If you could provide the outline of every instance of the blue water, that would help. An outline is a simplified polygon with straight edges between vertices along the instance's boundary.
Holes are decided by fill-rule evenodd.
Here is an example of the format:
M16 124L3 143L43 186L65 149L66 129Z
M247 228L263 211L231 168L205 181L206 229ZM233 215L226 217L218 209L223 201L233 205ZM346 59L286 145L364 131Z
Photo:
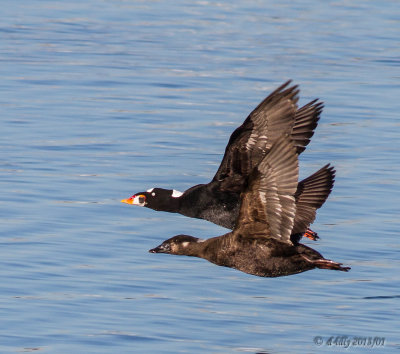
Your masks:
M0 353L39 351L45 353L212 353L257 352L280 353L357 352L394 352L399 350L400 268L399 222L400 210L400 98L399 6L397 1L236 1L224 2L202 1L16 1L2 1L2 21L0 25L0 110L1 128L0 151ZM320 270L274 279L256 277L193 258L150 254L146 251L174 234L185 233L204 238L224 234L226 230L208 222L121 204L118 200L154 186L182 189L211 180L218 166L230 134L268 93L290 77L301 86L302 104L318 96L326 106L313 141L300 159L302 178L330 161L338 170L334 192L319 213L313 228L322 236L318 242L304 241L329 258L353 267L349 273ZM340 336L385 339L371 349L361 343L345 349L342 342L327 342ZM320 335L322 346L313 342Z

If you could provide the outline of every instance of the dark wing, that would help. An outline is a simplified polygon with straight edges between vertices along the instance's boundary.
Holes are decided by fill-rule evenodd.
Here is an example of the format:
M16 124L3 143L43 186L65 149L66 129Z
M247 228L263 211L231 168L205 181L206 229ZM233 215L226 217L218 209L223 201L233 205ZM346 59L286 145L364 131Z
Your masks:
M248 184L241 196L241 206L237 223L235 230L245 237L255 237L254 233L258 233L262 237L272 237L284 242L291 243L290 238L292 231L296 210L295 197L298 181L298 159L296 150L291 141L290 137L286 135L278 139L269 152L260 163L252 172L248 180Z
M318 99L315 99L304 106L297 111L295 115L295 119L293 127L291 132L291 136L293 143L297 150L298 155L305 150L305 148L309 143L311 138L314 134L314 131L317 126L318 122L324 106L322 102L318 102Z
M315 220L316 214L316 210L321 207L328 197L334 185L335 173L335 168L328 164L307 178L298 183L297 191L295 195L297 212L295 217L293 229L292 233L304 233L311 223Z
M290 134L293 126L295 114L297 110L298 93L299 93L297 86L286 87L292 82L288 81L273 92L258 105L250 114L242 125L233 132L227 145L223 159L219 168L213 180L221 182L220 190L228 190L240 192L247 178L253 169L258 164L275 141L284 133Z
M268 151L276 140L284 133L289 133L297 150L297 153L301 153L309 143L322 111L323 105L315 100L297 110L298 95L299 91L297 86L287 87L292 81L288 81L273 92L266 98L252 111L243 124L232 133L220 166L212 181L221 181L221 190L241 191L247 177Z

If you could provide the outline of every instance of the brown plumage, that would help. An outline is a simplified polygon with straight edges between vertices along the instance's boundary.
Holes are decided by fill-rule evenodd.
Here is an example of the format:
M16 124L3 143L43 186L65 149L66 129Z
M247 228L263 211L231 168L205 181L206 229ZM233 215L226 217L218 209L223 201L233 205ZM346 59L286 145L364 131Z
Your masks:
M304 200L300 200L302 194L298 195L298 160L296 149L286 133L274 143L270 151L252 171L249 176L244 191L241 195L241 205L237 222L233 231L224 235L205 240L201 240L192 236L182 235L175 236L165 241L159 246L148 251L154 253L166 253L199 257L221 266L231 267L256 276L273 277L288 275L302 272L316 268L348 271L350 267L342 267L340 263L325 259L320 253L307 246L301 244L291 238L295 224L296 215L301 215L297 224L298 232L304 232L307 221L315 218L315 212L302 212L296 209L311 197L311 204L322 204L330 192L333 182L325 177L333 172L333 168L324 168L314 174L318 177L304 180L304 187L313 180L308 193L303 195Z

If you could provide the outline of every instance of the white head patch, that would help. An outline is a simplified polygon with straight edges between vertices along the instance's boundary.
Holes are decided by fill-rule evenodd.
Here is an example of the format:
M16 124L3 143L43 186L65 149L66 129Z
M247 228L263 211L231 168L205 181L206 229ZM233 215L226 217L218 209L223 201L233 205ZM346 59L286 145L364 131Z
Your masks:
M186 241L181 243L182 247L186 248L186 247L192 242ZM206 241L203 239L198 239L194 242L199 243Z
M152 189L149 189L146 191L150 193L153 192L154 188L150 188Z
M143 196L138 195L134 197L133 202L132 204L135 205L141 206L145 206L146 204L146 202L144 198L143 197Z
M171 196L174 198L177 198L183 195L183 193L179 191L175 190L174 189Z

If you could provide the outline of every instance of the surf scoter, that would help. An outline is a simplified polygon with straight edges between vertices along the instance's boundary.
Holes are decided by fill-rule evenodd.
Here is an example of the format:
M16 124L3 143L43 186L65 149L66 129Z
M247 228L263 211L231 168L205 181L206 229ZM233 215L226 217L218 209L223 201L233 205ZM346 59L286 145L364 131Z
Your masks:
M120 201L124 203L147 207L154 210L177 213L196 218L204 219L229 229L233 229L239 213L240 201L240 194L248 176L253 169L269 151L272 145L284 132L289 134L298 154L304 151L314 133L324 104L316 99L299 109L297 105L299 92L298 86L290 86L290 80L279 87L261 102L250 114L241 126L236 129L232 134L227 145L224 156L217 172L211 182L194 186L182 193L172 189L152 188L144 192L137 193L129 198ZM316 183L322 178L333 182L333 170L326 167L298 184L296 199L303 199L303 205L308 201L301 197ZM317 210L326 199L320 197L313 200L306 206L310 209ZM318 238L317 234L310 230L306 230L305 236L314 239Z
M152 253L164 253L191 256L203 258L217 265L234 268L243 272L263 277L275 277L295 274L316 268L348 271L350 267L344 267L339 263L326 259L318 252L311 248L290 239L295 225L295 215L300 212L298 203L296 206L296 196L298 176L298 156L290 138L284 136L275 142L269 153L251 173L244 191L241 195L241 205L237 222L233 231L221 236L203 240L187 235L177 235L165 241L157 247L148 251Z

